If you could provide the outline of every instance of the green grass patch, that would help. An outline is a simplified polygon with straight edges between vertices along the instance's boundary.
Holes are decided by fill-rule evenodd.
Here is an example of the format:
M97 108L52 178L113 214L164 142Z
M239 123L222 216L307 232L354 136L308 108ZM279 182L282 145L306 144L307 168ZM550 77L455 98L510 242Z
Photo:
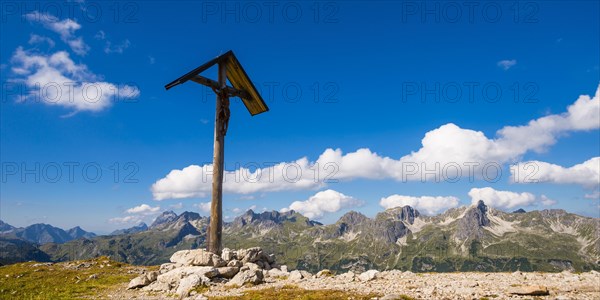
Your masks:
M110 260L106 257L99 257L91 260L75 261L65 263L47 264L32 262L14 264L0 267L0 299L66 299L87 298L100 295L109 290L114 289L115 285L129 282L133 278L140 275L134 272L127 272L137 268L128 265Z

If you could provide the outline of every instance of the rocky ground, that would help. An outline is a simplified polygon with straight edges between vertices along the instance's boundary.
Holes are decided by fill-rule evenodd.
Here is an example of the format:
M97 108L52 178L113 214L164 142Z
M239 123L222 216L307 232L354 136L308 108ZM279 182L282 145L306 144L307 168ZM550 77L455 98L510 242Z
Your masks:
M360 294L373 293L381 295L380 299L526 299L531 299L537 295L541 299L600 299L600 275L596 272L579 274L565 273L550 274L546 273L439 273L414 274L410 272L392 271L378 272L374 279L366 282L356 279L352 280L350 276L343 275L321 278L310 278L299 280L269 280L264 284L250 288L228 289L221 287L216 287L203 294L209 298L213 296L240 295L249 290L283 286L292 284L304 289L312 290L331 289L350 291Z
M383 299L529 299L535 297L554 299L600 299L600 273L594 271L576 274L570 272L554 273L480 273L476 272L460 273L416 273L394 270L381 272L370 270L357 275L351 272L340 274L334 274L328 270L323 270L314 275L305 271L291 270L277 264L274 257L265 253L259 247L234 251L225 248L221 256L199 249L176 252L171 258L171 263L163 264L158 271L149 271L132 280L126 288L106 295L107 298L129 298L158 299L166 297L172 297L184 299L207 299L231 296L240 298L249 292L259 296L261 291L285 289L295 289L316 291L327 290L338 290L349 292L343 299L366 295L370 298ZM331 299L326 297L317 299Z

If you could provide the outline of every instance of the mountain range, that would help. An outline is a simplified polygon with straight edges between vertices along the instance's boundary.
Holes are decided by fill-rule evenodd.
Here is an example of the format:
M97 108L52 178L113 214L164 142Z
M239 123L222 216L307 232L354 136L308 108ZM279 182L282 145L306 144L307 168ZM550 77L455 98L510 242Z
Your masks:
M36 244L57 243L64 243L75 239L84 238L90 239L96 237L96 234L84 230L79 226L66 230L47 224L40 223L31 225L24 228L16 228L0 220L0 237L7 238L16 238Z
M277 256L277 260L292 268L314 271L326 268L340 272L351 270L359 272L368 269L399 269L417 272L474 271L523 271L600 270L600 219L580 216L563 210L517 211L510 213L491 208L481 201L474 205L454 208L436 216L426 216L410 206L398 207L386 210L371 218L354 211L346 213L334 224L324 225L293 211L283 212L274 211L259 213L249 210L223 226L223 246L235 249L259 246ZM0 254L0 264L37 257L51 261L62 261L106 255L117 260L135 264L154 265L167 262L172 254L179 250L205 247L208 218L192 212L183 212L180 216L169 210L158 216L150 226L144 224L104 236L79 235L80 238L59 242L64 236L58 233L55 241L49 242L50 230L38 224L23 229L9 228L7 223L0 223L0 244L4 250L6 244L22 243L18 246L27 251L20 257L7 259L3 250ZM16 235L15 231L30 232Z
M46 224L39 223L28 226L24 228L18 228L10 225L0 220L0 264L5 264L31 260L42 261L50 261L50 256L38 248L38 245L50 243L56 243L60 244L80 238L89 239L96 237L96 234L84 230L79 226L66 230Z

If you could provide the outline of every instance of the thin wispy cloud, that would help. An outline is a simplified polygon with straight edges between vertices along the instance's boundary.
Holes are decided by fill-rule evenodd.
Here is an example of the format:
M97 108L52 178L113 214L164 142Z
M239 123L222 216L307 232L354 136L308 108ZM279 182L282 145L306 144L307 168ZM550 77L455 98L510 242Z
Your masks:
M75 32L82 27L79 23L69 18L61 20L51 14L34 11L25 15L25 18L31 22L40 24L46 28L56 33L58 33L62 41L68 44L75 53L82 56L86 55L91 48L84 42L82 37L75 36Z
M504 71L508 70L517 64L517 60L513 59L511 60L502 60L498 62L497 61L497 66L501 67Z
M50 47L48 48L52 48L55 46L55 42L51 39L47 37L38 35L36 34L31 34L28 43L32 45L41 44L46 44Z
M94 37L95 39L100 40L105 42L104 49L103 49L106 54L116 53L121 54L128 48L130 47L131 43L128 39L126 39L116 44L109 40L106 33L103 30L99 30Z

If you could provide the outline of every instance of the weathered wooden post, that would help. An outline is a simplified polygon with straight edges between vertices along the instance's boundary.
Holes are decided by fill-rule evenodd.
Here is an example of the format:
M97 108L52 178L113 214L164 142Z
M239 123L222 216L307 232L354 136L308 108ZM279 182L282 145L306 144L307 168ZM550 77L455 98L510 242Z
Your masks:
M232 51L228 52L209 61L165 86L166 90L190 80L197 83L211 87L216 94L216 107L214 140L212 193L210 222L207 239L207 251L220 254L222 247L222 189L224 166L224 139L227 131L230 114L229 105L229 96L239 96L252 116L267 111L268 108ZM216 64L218 64L218 80L216 81L200 76L199 74ZM228 78L233 87L226 86Z
M208 235L208 243L207 247L210 252L216 253L220 253L221 247L222 221L222 187L224 167L224 141L230 116L229 103L229 95L225 92L226 84L226 62L220 62L218 65L218 79L219 89L216 95L216 103L215 126L214 139L213 162L213 176L212 189L211 212L211 216Z

